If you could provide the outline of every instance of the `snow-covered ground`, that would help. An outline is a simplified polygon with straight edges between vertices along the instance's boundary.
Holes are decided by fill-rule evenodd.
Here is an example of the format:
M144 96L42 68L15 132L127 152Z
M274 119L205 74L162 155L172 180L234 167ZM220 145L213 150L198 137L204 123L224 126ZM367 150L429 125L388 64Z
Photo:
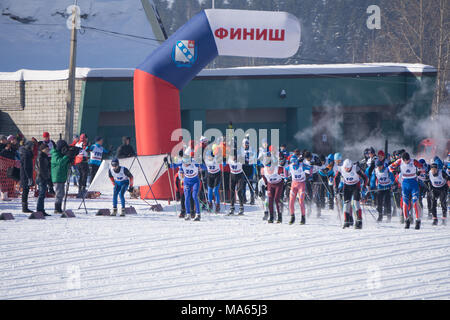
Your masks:
M421 230L404 230L397 216L389 223L376 223L366 207L363 230L341 229L335 212L325 210L321 218L309 217L306 225L288 225L286 212L283 224L269 225L262 221L262 211L258 205L246 207L246 216L236 217L204 213L201 222L185 221L177 218L174 205L164 202L164 212L151 212L142 200L126 200L138 210L138 215L123 217L95 217L97 208L111 208L111 195L103 195L99 200L87 200L88 215L82 210L76 210L76 219L62 219L57 215L41 220L30 220L20 211L20 199L0 203L0 212L12 212L17 219L13 221L0 221L0 299L450 299L450 227L431 227L431 221L424 217ZM73 199L68 202L68 208L77 209L80 201ZM46 208L52 214L53 199L48 199ZM36 198L30 198L30 208L35 208Z

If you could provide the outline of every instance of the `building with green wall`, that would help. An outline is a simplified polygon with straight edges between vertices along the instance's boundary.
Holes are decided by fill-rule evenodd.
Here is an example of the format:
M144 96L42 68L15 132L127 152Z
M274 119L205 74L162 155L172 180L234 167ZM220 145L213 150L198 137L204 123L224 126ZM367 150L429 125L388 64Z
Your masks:
M280 143L287 143L289 147L311 148L316 152L324 153L333 152L348 143L358 142L364 137L375 132L380 136L403 135L406 143L414 145L417 141L408 141L409 137L402 132L402 123L404 114L417 119L430 117L437 69L426 65L390 64L351 64L345 65L300 65L253 67L204 70L181 91L181 110L182 126L193 133L194 121L202 121L203 129L218 128L224 132L230 121L235 129L280 129ZM82 85L78 123L78 132L93 137L99 135L106 138L107 145L119 146L122 135L131 136L134 145L133 80L133 70L97 70L87 73Z

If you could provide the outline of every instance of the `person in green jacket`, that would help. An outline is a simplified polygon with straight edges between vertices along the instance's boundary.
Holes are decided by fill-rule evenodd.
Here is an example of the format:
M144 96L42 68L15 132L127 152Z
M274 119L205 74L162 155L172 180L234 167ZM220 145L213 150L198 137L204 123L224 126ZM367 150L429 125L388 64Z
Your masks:
M59 140L56 144L56 148L51 149L51 176L55 191L55 213L62 213L62 204L65 192L65 184L67 180L68 175L68 171L71 165L70 158L66 155L64 155L64 150L67 150L68 146L67 142L63 140Z

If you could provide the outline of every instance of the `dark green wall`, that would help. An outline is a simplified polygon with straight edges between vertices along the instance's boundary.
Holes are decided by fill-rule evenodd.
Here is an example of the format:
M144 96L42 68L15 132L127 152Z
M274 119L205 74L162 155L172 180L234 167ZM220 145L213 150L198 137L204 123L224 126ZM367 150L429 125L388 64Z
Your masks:
M181 93L182 126L193 133L193 120L203 120L204 130L214 127L225 131L226 124L206 124L206 109L287 108L287 123L245 123L235 124L234 128L279 129L283 139L294 146L296 142L294 136L299 130L303 130L312 126L312 110L325 110L336 105L343 107L377 107L384 108L392 106L400 108L406 105L411 106L411 112L418 118L430 115L435 75L417 77L411 74L368 76L363 77L331 76L272 78L207 79L199 77L190 82ZM100 112L133 111L133 79L87 79L83 86L80 107L79 132L87 133L91 141L97 134L106 137L106 146L112 145L116 148L121 142L121 135L132 136L132 145L135 145L135 132L133 123L117 126L98 126ZM399 121L384 119L380 125L386 135L399 132ZM282 89L286 90L288 96L282 100L279 94ZM301 147L312 147L312 141L308 144Z

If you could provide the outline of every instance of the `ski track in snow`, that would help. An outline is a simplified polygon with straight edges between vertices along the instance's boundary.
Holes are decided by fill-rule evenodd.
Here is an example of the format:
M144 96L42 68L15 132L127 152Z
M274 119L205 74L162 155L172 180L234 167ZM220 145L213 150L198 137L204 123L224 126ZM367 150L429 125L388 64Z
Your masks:
M126 199L139 213L125 217L96 217L97 208L111 208L111 194L105 194L100 199L87 200L88 216L83 209L75 211L77 219L61 219L57 214L43 221L26 219L28 215L21 213L20 199L0 203L0 212L12 212L17 219L13 221L0 221L0 299L250 299L450 299L450 230L444 226L433 227L424 214L421 230L404 230L397 216L389 223L376 223L371 215L375 210L366 206L362 230L340 229L336 211L323 210L320 219L313 214L306 220L307 224L289 226L286 206L282 225L269 225L262 220L262 211L260 205L246 206L246 215L231 217L204 212L201 222L186 221L177 218L174 205L163 201L164 212L151 212L143 201ZM68 199L68 209L78 209L79 200ZM80 269L79 277L69 274L73 267ZM49 212L53 205L53 198L45 201ZM35 208L37 198L30 198L30 208Z

